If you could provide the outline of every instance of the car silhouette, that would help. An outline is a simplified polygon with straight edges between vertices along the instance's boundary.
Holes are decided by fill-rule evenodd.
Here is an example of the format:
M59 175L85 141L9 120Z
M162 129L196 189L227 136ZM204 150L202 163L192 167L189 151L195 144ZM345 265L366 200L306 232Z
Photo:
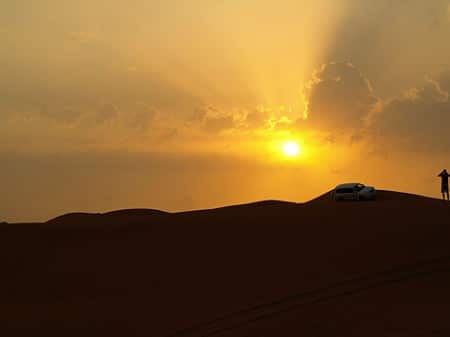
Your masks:
M335 201L348 200L374 200L376 197L376 191L374 187L370 186L366 186L360 183L344 183L346 184L341 184L336 187L333 193L333 197Z

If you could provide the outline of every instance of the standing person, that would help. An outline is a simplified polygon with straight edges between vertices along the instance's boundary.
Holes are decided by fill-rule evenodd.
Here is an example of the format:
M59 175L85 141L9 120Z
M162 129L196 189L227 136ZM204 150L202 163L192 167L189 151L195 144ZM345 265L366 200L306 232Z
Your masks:
M447 198L450 202L449 195L449 191L448 178L450 175L445 168L438 176L439 177L441 177L441 189L443 200L445 200L445 194Z

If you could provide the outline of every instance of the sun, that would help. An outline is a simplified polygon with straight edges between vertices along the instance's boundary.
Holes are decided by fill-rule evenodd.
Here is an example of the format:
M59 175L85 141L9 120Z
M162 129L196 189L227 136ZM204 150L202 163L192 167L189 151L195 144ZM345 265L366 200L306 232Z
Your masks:
M283 143L281 149L283 154L288 157L295 157L299 156L301 151L300 147L298 143L294 141L287 141Z

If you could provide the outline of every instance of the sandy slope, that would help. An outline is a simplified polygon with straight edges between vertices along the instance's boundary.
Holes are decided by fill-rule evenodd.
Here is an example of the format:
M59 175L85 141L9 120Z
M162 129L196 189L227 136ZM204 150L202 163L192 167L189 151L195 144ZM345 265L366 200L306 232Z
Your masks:
M0 336L9 336L236 336L450 336L450 205L437 200L412 195L383 191L376 202L333 202L328 194L304 204L269 201L217 209L173 214L151 210L128 210L102 214L71 214L40 224L16 224L0 226L0 254L1 266L0 289Z

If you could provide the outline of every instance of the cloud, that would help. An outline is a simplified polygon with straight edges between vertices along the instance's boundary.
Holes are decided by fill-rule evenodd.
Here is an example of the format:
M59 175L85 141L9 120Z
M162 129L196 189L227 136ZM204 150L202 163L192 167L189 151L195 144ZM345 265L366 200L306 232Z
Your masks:
M161 128L161 123L156 123L161 121L160 114L156 108L141 102L131 104L125 105L122 110L124 111L119 111L118 107L110 103L105 104L96 112L94 120L96 125L107 124L116 121L115 128L120 127L124 129L127 129L132 132L146 133L150 127Z
M371 1L349 0L346 9L333 28L328 42L321 54L323 62L330 60L349 60L361 70L370 78L380 96L392 96L423 79L424 75L431 72L437 71L440 64L448 64L450 53L450 44L444 41L448 41L449 29L448 0L431 0L427 1L419 0L398 1L384 0Z
M165 128L167 129L163 129L159 134L156 139L156 142L159 144L166 143L166 142L174 140L178 135L179 137L179 130L176 128Z
M205 105L195 110L186 121L185 124L188 128L196 128L211 133L219 133L225 131L233 130L243 133L247 133L260 130L288 130L293 129L298 113L291 108L282 105L272 107L259 105L252 109L244 108L220 109L213 105Z
M204 128L206 131L214 133L214 132L218 132L223 131L229 129L233 129L235 126L233 117L230 115L225 115L227 116L208 117L205 121Z
M40 115L45 117L59 122L63 122L69 124L73 123L77 121L81 115L80 110L70 106L63 106L61 107L49 106L45 104L41 106L39 111Z
M370 125L370 131L381 144L398 147L405 150L432 152L441 152L450 153L450 139L448 135L450 124L450 103L448 87L447 85L450 80L449 73L441 75L443 86L438 81L428 78L422 88L414 88L404 92L403 94L384 103L382 109L371 118Z
M96 118L96 122L99 124L105 123L117 117L119 113L118 114L118 109L112 104L104 104L98 112Z
M371 110L375 107L379 100L375 95L369 80L354 66L350 63L330 63L322 66L319 70L314 73L313 78L307 87L308 95L307 122L310 127L325 131L348 130L353 130L361 128L365 118Z
M437 82L439 82L439 84L442 90L449 92L450 92L450 68L442 71L437 77Z
M246 117L246 113L244 111L236 110L228 111L222 110L212 105L206 105L196 109L192 115L187 119L186 124L188 126L195 126L199 127L205 131L209 133L217 133L228 130L235 129L242 127Z
M265 126L270 117L270 111L264 107L260 106L255 109L251 111L247 112L245 119L245 123L247 127L252 129L255 128L260 128Z
M260 129L283 130L287 130L295 128L295 121L298 119L303 120L303 112L296 111L292 106L278 105L279 106L270 107L259 105L255 109L250 111L245 114L245 118L244 123L247 128L252 129Z
M141 132L146 132L156 121L159 118L160 114L157 109L151 106L141 102L138 102L131 108L129 113L128 113L126 118L128 126Z

